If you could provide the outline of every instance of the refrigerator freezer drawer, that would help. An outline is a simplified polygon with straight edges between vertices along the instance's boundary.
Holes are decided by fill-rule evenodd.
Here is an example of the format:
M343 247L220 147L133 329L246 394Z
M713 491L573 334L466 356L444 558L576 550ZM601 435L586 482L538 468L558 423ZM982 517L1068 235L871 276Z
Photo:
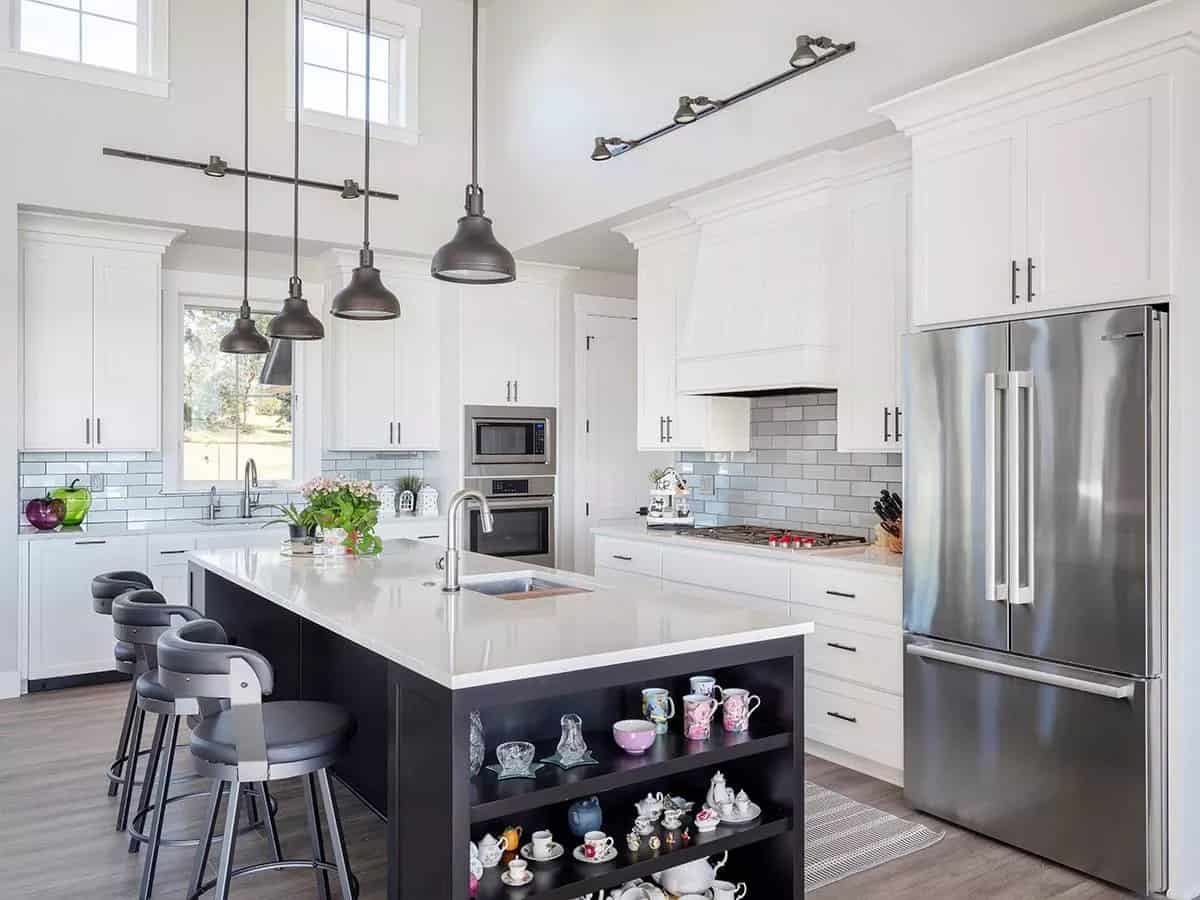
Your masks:
M905 794L914 807L1101 878L1144 893L1162 887L1159 718L1161 683L1156 679L1127 679L906 635L904 726Z

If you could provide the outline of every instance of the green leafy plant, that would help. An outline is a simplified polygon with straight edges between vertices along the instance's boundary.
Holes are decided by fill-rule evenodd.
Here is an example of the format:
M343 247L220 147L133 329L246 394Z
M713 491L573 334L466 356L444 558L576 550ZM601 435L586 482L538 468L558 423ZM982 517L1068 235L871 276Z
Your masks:
M339 478L318 478L305 484L301 491L308 501L308 508L317 523L324 530L338 528L346 533L341 544L356 555L374 555L382 551L382 540L373 532L378 522L378 511L381 504L373 486L367 481L346 481Z
M316 529L320 524L310 505L299 509L292 503L284 505L277 505L269 507L279 512L279 516L270 520L261 527L265 528L272 525L283 524L306 529Z
M399 478L399 492L410 491L415 497L419 492L425 483L424 479L420 476L412 475L407 475Z

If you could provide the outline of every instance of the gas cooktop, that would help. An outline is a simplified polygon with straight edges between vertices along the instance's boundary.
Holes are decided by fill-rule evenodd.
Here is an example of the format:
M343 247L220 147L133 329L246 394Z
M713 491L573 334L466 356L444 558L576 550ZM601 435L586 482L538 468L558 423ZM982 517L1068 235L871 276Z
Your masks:
M764 526L742 525L727 525L696 528L687 533L691 536L707 538L721 541L791 549L827 549L865 544L867 539L855 535L771 528Z

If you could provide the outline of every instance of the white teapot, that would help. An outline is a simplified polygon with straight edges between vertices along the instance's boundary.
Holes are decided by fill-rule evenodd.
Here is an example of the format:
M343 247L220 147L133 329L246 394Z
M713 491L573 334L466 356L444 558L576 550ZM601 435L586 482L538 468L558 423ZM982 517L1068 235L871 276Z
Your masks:
M488 833L478 842L479 857L484 867L491 868L498 865L503 855L504 847L499 840Z
M639 817L643 817L652 820L656 820L662 812L665 799L663 793L649 794L643 799L634 803Z
M719 870L728 860L727 850L715 866L709 864L707 858L701 858L688 863L665 870L652 876L670 893L677 896L692 894L705 894L712 886Z

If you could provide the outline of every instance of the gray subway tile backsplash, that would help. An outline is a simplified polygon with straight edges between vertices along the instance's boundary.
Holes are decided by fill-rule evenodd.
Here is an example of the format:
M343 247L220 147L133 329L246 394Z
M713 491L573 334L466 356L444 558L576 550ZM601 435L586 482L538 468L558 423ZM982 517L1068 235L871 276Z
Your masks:
M871 506L881 490L901 491L901 455L897 453L843 453L836 451L837 395L833 391L757 397L752 401L750 451L741 453L682 452L677 458L688 485L698 525L749 524L817 530L832 530L871 537L878 519Z
M162 454L158 452L89 452L25 452L19 454L18 465L19 490L18 525L25 525L24 506L28 500L43 496L51 488L65 486L77 478L93 490L93 502L87 520L96 523L118 523L140 521L195 520L206 517L209 500L208 494L163 494ZM424 455L419 452L378 453L342 451L324 451L321 466L322 475L395 484L399 478L409 475L421 476L424 471ZM218 497L220 507L219 518L236 517L240 492L222 492ZM299 500L299 494L264 490L260 494L260 503L281 505ZM273 509L258 509L255 514L266 518L274 515Z

